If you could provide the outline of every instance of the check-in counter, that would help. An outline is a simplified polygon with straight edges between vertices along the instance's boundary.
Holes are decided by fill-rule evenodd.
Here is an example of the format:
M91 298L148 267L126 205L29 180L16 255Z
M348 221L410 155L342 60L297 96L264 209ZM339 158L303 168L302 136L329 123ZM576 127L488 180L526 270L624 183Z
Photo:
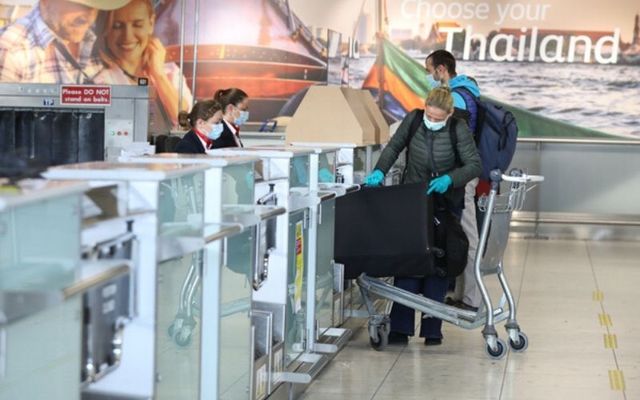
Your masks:
M101 225L99 219L93 227L94 231L109 231L115 222L124 220L136 238L136 247L132 274L134 291L132 306L134 311L133 317L123 329L120 366L101 379L86 386L83 398L155 397L178 395L174 398L191 398L190 393L199 390L200 368L187 351L170 351L169 345L175 340L166 333L174 318L179 296L170 296L174 286L180 288L188 271L193 268L198 270L203 248L203 223L204 167L195 165L141 164L96 162L62 166L51 168L42 175L51 180L72 180L89 182L94 203L120 217L107 220ZM172 369L164 369L163 358L171 358ZM181 382L178 392L169 377ZM200 340L200 335L193 335L192 342Z
M115 289L129 288L130 263L126 260L82 259L81 231L83 224L81 210L83 195L89 186L82 182L49 182L42 180L19 181L16 186L0 186L0 400L28 398L80 399L86 374L85 367L101 356L91 344L100 342L100 337L93 325L117 316L119 296ZM109 356L96 372L103 375L117 367L121 353L120 336L116 335L103 351ZM101 292L98 317L91 316L96 310L93 295ZM125 292L124 299L130 298Z

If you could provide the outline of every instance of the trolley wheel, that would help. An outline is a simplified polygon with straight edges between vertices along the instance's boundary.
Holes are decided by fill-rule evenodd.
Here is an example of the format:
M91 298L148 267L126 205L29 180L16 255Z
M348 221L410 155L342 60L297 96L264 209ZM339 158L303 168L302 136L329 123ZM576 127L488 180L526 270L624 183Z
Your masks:
M171 323L167 330L169 337L173 338L174 336L175 322L173 323Z
M522 332L518 332L518 343L515 343L510 337L509 342L509 344L512 350L516 352L524 352L528 347L528 337Z
M375 337L369 333L369 342L374 350L381 351L389 344L389 335L390 327L388 322L376 326L374 331Z
M175 332L175 336L173 337L174 341L177 345L181 347L185 347L189 345L191 341L192 337L192 330L188 327L183 327L183 328L176 331Z
M502 340L503 339L498 338L496 344L496 348L494 349L493 350L489 344L486 345L486 351L490 358L497 360L501 359L506 355L507 349L506 343Z
M382 351L388 345L389 331L385 325L378 325L376 328L376 334L377 338L370 336L370 343L373 349L377 351Z
M172 338L186 326L186 321L182 317L176 316L176 318L170 325L167 330L168 335Z

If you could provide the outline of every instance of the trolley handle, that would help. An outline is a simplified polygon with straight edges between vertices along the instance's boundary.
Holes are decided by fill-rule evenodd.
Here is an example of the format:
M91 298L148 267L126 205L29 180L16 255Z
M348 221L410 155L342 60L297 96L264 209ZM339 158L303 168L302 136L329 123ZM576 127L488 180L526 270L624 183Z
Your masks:
M544 176L536 175L529 175L525 173L518 169L513 169L509 175L503 174L501 170L497 169L491 171L490 176L491 180L494 184L498 184L502 181L517 183L540 182L544 181Z
M520 176L514 176L506 175L502 174L502 180L509 182L525 183L532 182L543 182L544 180L544 176L524 174Z

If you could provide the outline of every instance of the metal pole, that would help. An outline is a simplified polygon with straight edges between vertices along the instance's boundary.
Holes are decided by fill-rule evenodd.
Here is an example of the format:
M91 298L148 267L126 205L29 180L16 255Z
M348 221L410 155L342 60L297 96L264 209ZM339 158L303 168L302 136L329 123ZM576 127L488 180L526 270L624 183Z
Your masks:
M183 76L184 66L184 53L185 31L186 5L186 0L181 0L181 19L180 42L180 52L179 69L180 75L178 76ZM183 79L179 79L178 107L179 111L182 104L183 96Z
M384 0L378 0L377 3L377 31L378 33L382 33L384 26L383 28L384 20L383 16L384 10Z
M539 227L540 225L540 211L541 189L540 184L536 189L536 207L535 205L536 213L535 220L534 239L540 239ZM541 174L541 165L542 149L542 145L539 141L536 145L537 161L537 169L536 173Z
M377 53L376 64L378 71L378 106L382 111L384 107L384 69L383 38L384 20L383 16L384 10L384 0L378 0L377 5L377 33L376 37L377 41Z
M194 99L196 94L196 81L198 53L199 33L199 20L200 4L200 0L195 0L195 6L194 29L194 34L193 57L193 63L191 92Z

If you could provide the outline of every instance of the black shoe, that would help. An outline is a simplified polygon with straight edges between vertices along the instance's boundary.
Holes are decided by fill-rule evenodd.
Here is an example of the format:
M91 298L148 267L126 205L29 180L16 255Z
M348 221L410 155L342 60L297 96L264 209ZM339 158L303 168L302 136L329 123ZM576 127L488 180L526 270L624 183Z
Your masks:
M446 297L444 302L445 302L446 305L455 306L460 301L456 300L455 300L451 297Z
M442 338L425 338L424 342L425 346L434 346L441 345L442 343Z
M396 332L391 331L389 334L388 339L388 343L391 344L407 344L408 342L408 335Z
M478 311L478 307L475 307L467 304L462 301L458 301L457 303L456 301L455 307L465 310L470 311L476 312Z

